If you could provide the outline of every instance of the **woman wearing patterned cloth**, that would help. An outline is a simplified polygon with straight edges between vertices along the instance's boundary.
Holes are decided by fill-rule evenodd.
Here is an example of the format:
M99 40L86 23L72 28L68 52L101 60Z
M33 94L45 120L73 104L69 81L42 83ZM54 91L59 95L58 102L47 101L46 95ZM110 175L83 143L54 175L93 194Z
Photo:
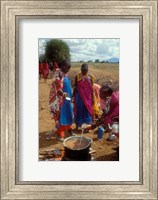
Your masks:
M55 73L51 87L50 94L49 103L51 118L55 120L56 128L57 128L58 140L63 141L65 136L64 131L68 130L70 133L70 135L72 130L73 114L73 110L71 101L66 100L66 98L67 96L71 98L72 98L72 94L70 81L67 75L67 74L71 67L71 66L69 62L70 61L64 60L60 63L59 64L59 68L56 69Z

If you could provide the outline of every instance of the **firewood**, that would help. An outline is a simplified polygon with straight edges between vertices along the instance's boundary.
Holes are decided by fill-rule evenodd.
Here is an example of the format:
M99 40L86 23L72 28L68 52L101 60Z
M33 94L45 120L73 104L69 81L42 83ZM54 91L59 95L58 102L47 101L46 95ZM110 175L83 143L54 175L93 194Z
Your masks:
M90 154L96 153L96 150L93 150L88 153Z

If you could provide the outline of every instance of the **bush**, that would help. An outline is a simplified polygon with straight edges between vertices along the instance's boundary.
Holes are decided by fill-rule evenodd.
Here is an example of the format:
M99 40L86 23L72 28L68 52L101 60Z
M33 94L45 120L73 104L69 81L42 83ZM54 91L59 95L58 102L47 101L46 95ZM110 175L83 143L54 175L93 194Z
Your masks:
M70 56L69 49L68 45L64 42L61 40L53 39L51 40L46 43L45 54L47 59L51 61L54 61L58 63L65 59L66 59L70 60Z

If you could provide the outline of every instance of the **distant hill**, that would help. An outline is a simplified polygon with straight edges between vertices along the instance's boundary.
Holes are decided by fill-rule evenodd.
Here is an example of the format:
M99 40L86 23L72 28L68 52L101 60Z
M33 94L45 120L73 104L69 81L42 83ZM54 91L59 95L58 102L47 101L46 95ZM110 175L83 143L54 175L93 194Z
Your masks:
M119 61L119 59L117 58L112 58L106 61L109 61L107 62L114 63L118 63Z

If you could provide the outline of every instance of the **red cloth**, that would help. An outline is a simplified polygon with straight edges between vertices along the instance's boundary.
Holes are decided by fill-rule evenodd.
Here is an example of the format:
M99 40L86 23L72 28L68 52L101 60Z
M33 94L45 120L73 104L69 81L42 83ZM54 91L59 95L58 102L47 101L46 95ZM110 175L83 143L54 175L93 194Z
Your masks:
M41 75L43 71L43 64L41 63L39 63L39 74Z
M63 73L61 78L60 76L61 72L60 69L57 69L53 78L53 79L50 90L49 99L49 103L51 118L55 120L56 121L60 120L59 119L60 113L60 109L62 105L63 99L62 95L60 93L61 89L62 91L63 85L63 75L64 77Z
M53 64L53 68L55 72L58 67L58 65L55 61Z
M116 91L114 93L113 91L110 101L110 108L105 118L105 124L112 124L113 119L114 117L118 117L119 115L119 93L120 92Z
M66 131L72 129L72 125L70 125L64 126L66 125L62 126L64 125L59 125L59 127L57 131L58 136L62 138L65 136L64 131Z
M62 125L59 123L60 111L63 102L63 98L60 92L62 92L63 86L64 75L65 76L67 75L60 71L62 70L57 68L55 72L51 86L49 98L49 103L51 118L55 120L55 124L57 129L57 133L59 137L63 138L65 136L64 131L72 129L72 125Z
M45 79L47 79L49 72L49 66L47 62L43 64L43 68L42 72L44 80Z
M83 78L78 82L78 90L81 97L88 111L91 115L93 114L92 107L93 95L93 91L92 84L89 78L87 77Z

